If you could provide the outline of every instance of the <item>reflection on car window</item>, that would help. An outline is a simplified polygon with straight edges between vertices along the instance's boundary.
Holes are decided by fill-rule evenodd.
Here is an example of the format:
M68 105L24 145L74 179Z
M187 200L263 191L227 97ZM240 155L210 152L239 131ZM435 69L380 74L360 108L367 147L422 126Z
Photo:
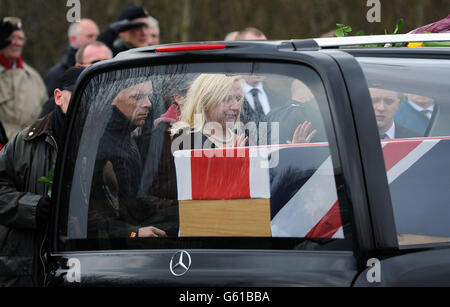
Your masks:
M74 174L70 184L70 195L66 226L61 230L63 240L121 240L124 249L144 238L168 238L158 247L165 248L183 238L202 238L204 247L208 238L217 238L214 247L225 248L237 240L220 241L219 238L258 238L267 240L290 239L276 248L300 248L314 238L318 248L330 241L344 241L347 236L343 230L342 204L338 199L335 179L338 157L332 158L328 140L334 137L324 88L318 76L311 70L302 66L289 69L287 64L261 64L261 71L250 73L244 64L226 63L227 74L219 69L226 64L145 67L104 73L92 78L84 94L76 121L81 128L75 134L74 151ZM147 248L158 241L146 239ZM272 73L295 71L294 75ZM248 248L243 241L238 241L241 248ZM230 73L230 67L236 67L236 72Z
M448 205L450 194L447 184L450 179L450 163L448 159L450 152L450 93L448 85L450 78L450 64L449 60L402 58L370 58L362 57L358 59L361 64L367 80L382 144L398 237L400 245L410 245L450 241L450 228L447 221L450 216L450 209Z
M377 124L381 140L382 139L392 139L418 137L421 133L401 125L398 121L395 121L395 117L399 112L399 107L403 97L401 93L395 91L383 89L382 88L370 87L369 89L372 100L374 110Z

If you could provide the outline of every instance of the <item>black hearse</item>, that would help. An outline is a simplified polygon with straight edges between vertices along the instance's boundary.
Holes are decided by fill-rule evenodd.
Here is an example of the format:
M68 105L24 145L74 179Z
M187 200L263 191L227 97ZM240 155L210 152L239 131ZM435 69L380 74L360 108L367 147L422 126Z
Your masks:
M215 287L330 286L450 285L450 185L450 48L416 48L383 46L409 42L448 41L450 34L428 34L315 39L283 41L213 42L154 46L127 51L108 61L98 63L83 72L72 97L65 129L65 142L59 153L52 190L55 208L42 256L46 286L211 286ZM257 100L265 101L264 120L256 124L257 138L251 136L249 126L242 127L248 146L224 149L219 146L174 147L167 143L176 139L171 130L191 104L197 103L199 88L213 75L238 79L240 95L235 96L242 104L241 114L255 107ZM390 138L380 139L380 127L391 115L374 112L375 103L382 101L385 107L406 107L416 97L424 97L431 109L425 125L407 137L392 134ZM146 100L145 124L123 125L117 118L115 101L125 94L138 102ZM296 142L295 130L306 121L311 124L303 130L310 139ZM251 79L266 93L249 99ZM148 227L163 230L150 237L140 236L140 229ZM174 94L181 94L185 104L172 112ZM139 160L137 171L127 174L130 159ZM396 93L395 97L376 98L373 89L387 93ZM125 91L146 83L145 92L131 93ZM115 129L119 136L105 143L105 135ZM407 125L395 117L396 128ZM206 107L195 110L199 114L208 111Z

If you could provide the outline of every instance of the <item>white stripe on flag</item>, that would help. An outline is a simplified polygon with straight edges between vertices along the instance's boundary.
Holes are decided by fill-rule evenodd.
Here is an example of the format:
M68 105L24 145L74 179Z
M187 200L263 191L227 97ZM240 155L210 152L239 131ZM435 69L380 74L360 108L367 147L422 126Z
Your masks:
M344 238L343 227L341 226L338 230L332 237L333 238Z
M325 161L302 187L276 215L272 220L271 225L273 237L304 237L325 215L337 201L336 184L335 184L333 167L330 156ZM338 231L333 237L343 238L343 233Z
M178 196L178 200L192 200L192 193L191 170L191 150L181 150L174 152L174 156L176 171L177 184Z
M390 184L403 173L415 163L427 152L435 146L440 140L433 139L431 140L425 140L395 165L387 172L388 183Z
M268 158L270 151L268 148L261 148L251 147L249 150L249 176L250 194L250 198L270 198L270 181L269 168L264 166L268 166Z

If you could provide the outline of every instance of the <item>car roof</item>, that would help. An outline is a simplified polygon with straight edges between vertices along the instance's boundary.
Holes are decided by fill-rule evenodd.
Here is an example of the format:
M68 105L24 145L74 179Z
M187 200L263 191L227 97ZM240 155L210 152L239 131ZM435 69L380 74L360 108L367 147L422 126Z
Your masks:
M318 38L283 40L235 41L219 41L197 42L185 42L151 46L132 49L119 53L114 59L119 61L125 59L131 59L145 57L154 54L169 52L217 50L236 51L240 49L244 52L272 52L283 49L284 50L289 49L293 51L306 50L319 50L325 48L336 48L361 45L386 44L416 42L435 42L450 41L450 33L433 33L429 34L407 34L385 35L352 36L344 37ZM211 46L222 46L222 48L211 48ZM190 46L194 48L187 48L182 49Z

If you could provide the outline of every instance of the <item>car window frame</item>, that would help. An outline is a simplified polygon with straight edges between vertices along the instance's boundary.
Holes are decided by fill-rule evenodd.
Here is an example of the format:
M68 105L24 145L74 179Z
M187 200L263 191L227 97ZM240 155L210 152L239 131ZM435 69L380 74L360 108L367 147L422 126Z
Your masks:
M378 188L374 188L374 185L370 185L368 192L376 195L378 189L378 194L385 194L384 199L383 206L377 205L377 202L371 202L371 212L373 212L374 233L379 235L377 237L378 245L381 241L380 249L392 255L400 254L418 249L429 248L433 248L450 247L450 242L441 242L412 245L399 245L392 204L390 190L385 169L383 153L376 150L365 154L371 156L370 160L366 158L365 168L371 168L369 161L375 159L380 160L379 154L383 159L383 167L378 170ZM362 48L340 49L354 57L364 57L389 58L422 59L450 60L450 48L415 48L401 47L399 48ZM376 123L372 107L372 103L369 95L370 109L366 102L363 106L356 98L352 104L355 109L356 122L370 121ZM372 143L372 149L374 145L374 136L369 136L367 131L364 127L364 125L360 125L358 134L362 143ZM376 134L375 143L380 144L378 133ZM381 177L380 169L385 174ZM366 113L368 109L372 115ZM374 167L371 172L376 171ZM389 242L388 246L384 242ZM372 177L368 176L369 181ZM384 186L381 190L380 185ZM430 126L427 131L432 127ZM380 166L378 161L377 165Z

